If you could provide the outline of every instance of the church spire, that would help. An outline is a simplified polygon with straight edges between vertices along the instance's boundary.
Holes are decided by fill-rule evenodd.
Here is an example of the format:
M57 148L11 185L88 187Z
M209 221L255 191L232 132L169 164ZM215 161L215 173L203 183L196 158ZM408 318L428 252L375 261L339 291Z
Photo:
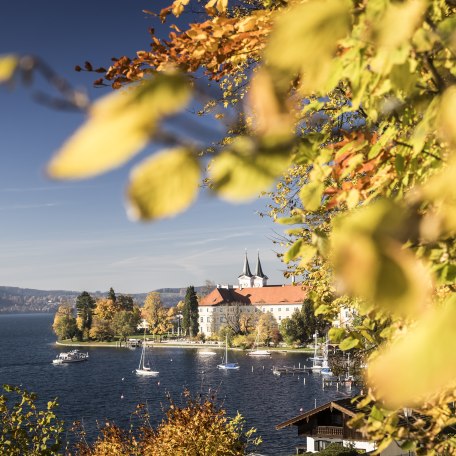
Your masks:
M242 275L249 277L252 277L252 275L249 264L247 254L247 249L245 252L245 257L243 270Z
M255 276L258 277L265 279L269 278L263 273L263 272L260 260L259 252L258 250L257 262Z

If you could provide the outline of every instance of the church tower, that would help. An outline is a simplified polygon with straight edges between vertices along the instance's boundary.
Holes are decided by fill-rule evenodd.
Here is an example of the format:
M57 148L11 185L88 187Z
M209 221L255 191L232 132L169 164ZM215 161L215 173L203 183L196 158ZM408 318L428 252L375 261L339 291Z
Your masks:
M247 256L247 252L246 250L245 255L243 270L242 274L238 276L239 286L239 288L251 288L253 285L253 276L251 272Z
M253 277L253 287L263 287L267 285L267 282L268 278L263 272L260 260L259 253L260 252L258 252L256 269L255 274Z

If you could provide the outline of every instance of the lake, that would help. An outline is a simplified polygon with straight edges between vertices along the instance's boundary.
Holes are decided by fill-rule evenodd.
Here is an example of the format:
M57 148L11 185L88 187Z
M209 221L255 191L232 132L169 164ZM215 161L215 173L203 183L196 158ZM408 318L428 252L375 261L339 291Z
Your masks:
M153 369L160 372L158 377L139 377L133 373L139 362L140 349L112 348L87 348L90 359L86 362L59 366L51 365L55 356L67 348L57 346L51 327L54 315L44 314L0 315L0 384L10 383L37 393L42 401L46 401L58 397L59 406L56 414L65 421L67 429L75 419L82 421L90 439L98 433L98 423L102 424L109 419L126 428L137 403L146 403L156 425L163 417L162 405L166 405L167 392L179 404L185 387L193 393L216 393L219 401L231 417L238 411L246 418L247 428L255 427L264 441L257 451L266 455L294 455L295 444L304 443L302 439L298 439L296 426L276 432L275 425L299 414L301 409L305 411L336 398L347 397L349 391L330 389L322 390L321 376L317 374L276 376L272 374L272 366L311 364L306 354L286 354L275 353L269 358L253 358L240 351L229 351L229 361L241 364L239 371L221 371L216 367L225 351L217 349L217 355L209 357L198 354L198 349L188 348L156 347L151 350Z

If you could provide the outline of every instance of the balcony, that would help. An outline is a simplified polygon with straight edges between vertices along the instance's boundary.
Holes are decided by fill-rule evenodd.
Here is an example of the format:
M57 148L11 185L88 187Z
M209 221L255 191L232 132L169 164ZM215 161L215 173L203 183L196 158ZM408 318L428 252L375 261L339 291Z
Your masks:
M343 435L343 427L333 426L317 426L314 431L313 434L320 437L342 437Z

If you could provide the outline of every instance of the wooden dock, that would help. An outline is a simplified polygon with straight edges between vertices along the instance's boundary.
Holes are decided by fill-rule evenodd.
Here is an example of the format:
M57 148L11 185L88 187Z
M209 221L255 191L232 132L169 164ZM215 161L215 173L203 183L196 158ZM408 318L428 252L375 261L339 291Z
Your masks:
M273 374L278 376L288 374L304 374L304 373L308 374L312 371L311 367L308 367L304 365L302 366L301 367L300 363L298 367L294 366L273 366L272 370Z

